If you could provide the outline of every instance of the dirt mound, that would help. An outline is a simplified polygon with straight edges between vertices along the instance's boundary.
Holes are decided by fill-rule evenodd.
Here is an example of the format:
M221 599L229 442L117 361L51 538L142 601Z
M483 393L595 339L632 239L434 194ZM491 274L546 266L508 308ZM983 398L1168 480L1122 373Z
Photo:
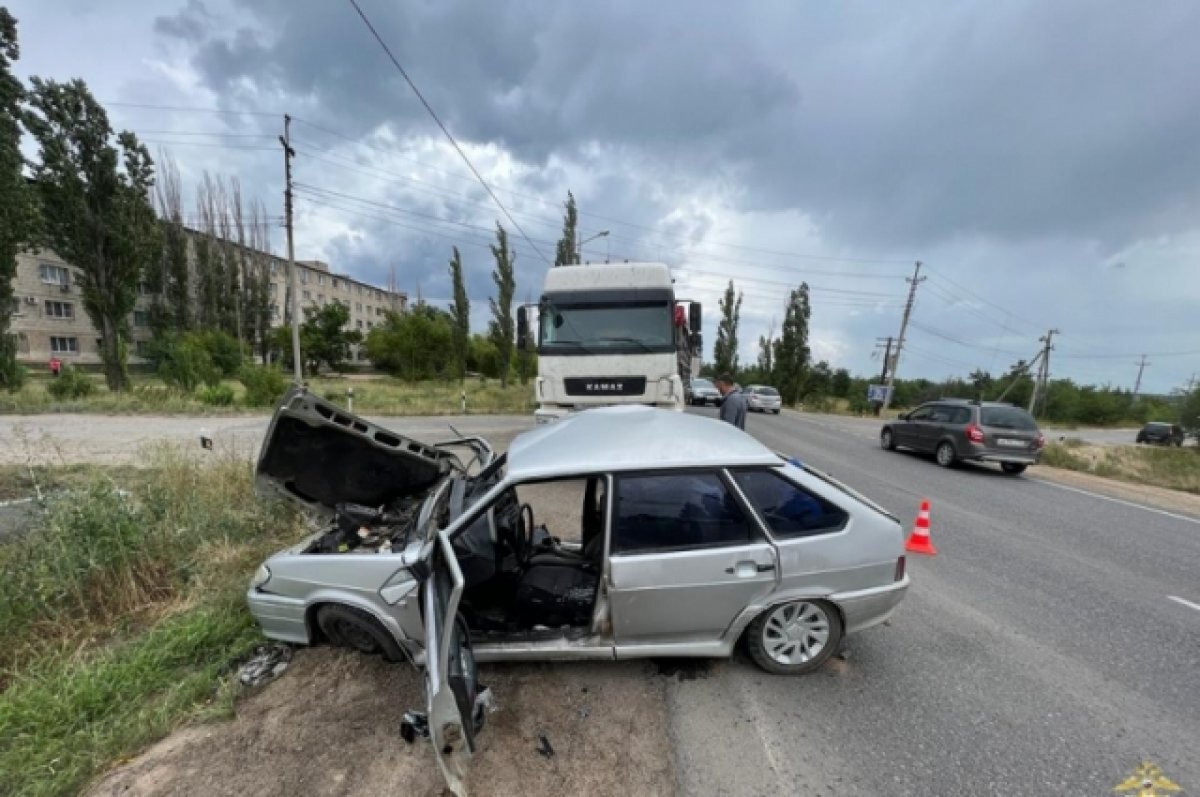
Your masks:
M282 678L241 701L233 722L184 728L108 774L88 792L95 797L166 795L377 795L381 794L440 795L444 790L429 743L405 744L397 733L403 711L424 706L420 674L407 665L391 665L379 659L326 648L300 650ZM480 681L494 688L498 709L488 717L469 781L474 794L560 795L565 794L674 794L675 788L665 718L664 679L652 678L645 662L600 662L482 666ZM555 753L549 757L538 752L543 734Z

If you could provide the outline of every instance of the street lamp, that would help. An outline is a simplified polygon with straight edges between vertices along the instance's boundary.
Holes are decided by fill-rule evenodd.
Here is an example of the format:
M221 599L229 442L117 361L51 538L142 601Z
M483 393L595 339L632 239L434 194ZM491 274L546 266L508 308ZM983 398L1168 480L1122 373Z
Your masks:
M579 242L577 246L576 257L575 263L577 264L581 263L581 257L583 245L591 241L599 238L608 236L610 231L608 230L603 230L598 233L586 239Z

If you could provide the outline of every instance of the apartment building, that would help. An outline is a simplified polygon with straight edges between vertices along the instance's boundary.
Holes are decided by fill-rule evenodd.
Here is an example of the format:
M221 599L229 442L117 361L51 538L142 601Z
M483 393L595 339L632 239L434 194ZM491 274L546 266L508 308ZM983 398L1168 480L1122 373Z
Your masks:
M76 365L100 365L100 336L83 307L78 271L50 250L18 254L14 283L13 314L10 332L15 336L19 362L35 367L44 367L53 358ZM386 290L346 275L331 273L327 264L317 261L297 262L297 280L302 310L323 306L332 301L340 301L351 310L347 328L360 330L365 335L390 311L404 312L408 307L405 293ZM145 348L151 339L148 310L154 296L146 293L139 296L130 320L132 343L129 354L131 364L144 363ZM271 295L273 324L282 325L284 317L282 310L287 296L287 259L271 256ZM359 347L354 347L353 360L360 361L364 359Z

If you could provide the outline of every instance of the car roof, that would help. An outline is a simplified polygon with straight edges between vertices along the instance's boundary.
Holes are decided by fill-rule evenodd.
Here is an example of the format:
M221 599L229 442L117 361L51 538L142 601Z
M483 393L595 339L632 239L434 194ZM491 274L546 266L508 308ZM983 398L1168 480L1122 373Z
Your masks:
M756 439L728 423L699 415L635 405L622 405L587 410L519 435L508 448L508 476L518 481L612 471L768 465L780 465L780 458Z

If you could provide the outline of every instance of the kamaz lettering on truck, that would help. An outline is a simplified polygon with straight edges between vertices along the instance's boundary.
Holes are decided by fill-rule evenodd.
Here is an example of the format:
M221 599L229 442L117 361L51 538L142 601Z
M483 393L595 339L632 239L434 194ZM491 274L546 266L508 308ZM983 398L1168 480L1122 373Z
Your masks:
M681 410L686 406L685 386L689 384L695 356L700 349L700 305L676 300L669 268L660 262L561 266L548 270L536 315L536 330L530 329L534 321L530 306L518 309L518 345L531 348L535 337L539 368L534 392L538 405L534 415L538 423L550 422L574 411L614 404L639 404Z

